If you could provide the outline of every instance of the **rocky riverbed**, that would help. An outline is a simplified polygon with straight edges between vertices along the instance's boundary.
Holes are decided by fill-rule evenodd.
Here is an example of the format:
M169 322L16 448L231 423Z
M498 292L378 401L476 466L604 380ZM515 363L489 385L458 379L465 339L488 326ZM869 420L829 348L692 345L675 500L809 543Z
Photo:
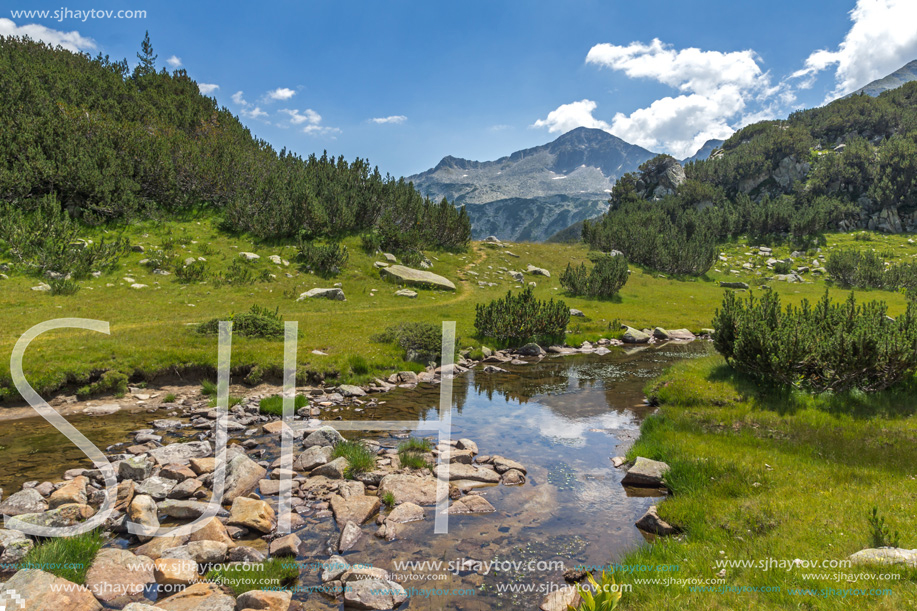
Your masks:
M303 388L312 400L296 417L306 425L295 445L290 516L277 516L282 470L279 458L280 420L258 413L258 400L271 393L258 388L232 409L222 513L190 537L137 537L124 532L124 516L149 527L178 525L199 516L212 492L215 411L197 389L185 388L170 404L161 403L162 390L138 389L116 410L99 401L88 407L102 420L139 407L147 425L105 449L119 476L117 512L105 525L112 539L90 568L85 591L67 605L89 609L143 602L164 609L273 608L392 608L410 598L410 608L518 608L543 597L498 591L500 582L531 578L564 584L559 564L611 560L612 550L636 544L640 536L632 524L652 505L652 498L628 496L610 459L634 437L643 405L637 388L643 376L688 353L631 352L584 346L566 359L527 347L517 354L494 352L481 364L465 361L456 365L456 390L453 404L454 436L443 444L434 439L420 455L433 469L402 466L399 448L412 434L408 431L362 437L374 457L374 467L354 474L333 449L343 440L338 432L321 424L339 419L384 418L421 421L436 414L440 371L398 374L365 387ZM0 510L27 522L58 525L77 523L95 513L103 498L101 472L75 466L46 481L27 481L18 492L5 495ZM198 580L210 565L262 561L265 557L288 558L301 564L299 588L234 597L224 588ZM433 535L438 476L449 462L449 494L450 533ZM8 586L41 598L54 577L41 571L22 570L12 576ZM35 542L16 531L4 530L0 562L14 567ZM444 558L458 570L419 570L396 566L395 561ZM135 587L127 598L107 599L102 583ZM475 568L495 559L517 563L503 574ZM517 569L526 557L548 567L532 572ZM446 589L437 598L415 594L419 587ZM282 517L290 522L292 534L276 532Z

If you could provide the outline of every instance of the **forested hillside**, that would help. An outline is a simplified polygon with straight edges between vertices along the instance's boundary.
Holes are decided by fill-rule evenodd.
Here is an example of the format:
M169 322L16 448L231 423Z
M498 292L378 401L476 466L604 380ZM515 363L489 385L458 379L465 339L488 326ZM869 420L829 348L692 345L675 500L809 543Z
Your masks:
M717 243L745 234L757 244L789 242L803 250L819 243L819 235L826 231L866 229L895 233L917 230L917 81L874 97L859 95L838 100L824 107L793 113L787 120L758 122L737 132L706 160L689 163L683 168L672 158L664 154L642 164L638 172L623 175L614 186L608 212L598 220L584 224L583 237L594 249L623 251L630 260L669 273L700 275L708 270L716 259Z
M248 232L259 238L333 238L366 231L368 243L396 251L426 248L464 248L470 239L470 224L464 211L444 201L437 203L421 197L409 182L382 175L365 160L310 156L304 159L285 150L275 151L268 143L253 136L227 109L219 107L214 99L200 94L197 85L183 69L170 73L156 68L156 57L148 38L143 42L137 66L131 71L126 60L114 61L104 56L93 58L28 40L0 37L0 205L8 207L3 217L36 210L41 206L59 206L83 223L98 224L177 214L206 207L222 214L227 229Z

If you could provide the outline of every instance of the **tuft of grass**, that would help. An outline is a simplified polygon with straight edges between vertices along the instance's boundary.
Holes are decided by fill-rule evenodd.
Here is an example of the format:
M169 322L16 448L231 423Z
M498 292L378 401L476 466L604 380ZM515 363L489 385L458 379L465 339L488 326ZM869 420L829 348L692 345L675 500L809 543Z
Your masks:
M390 491L388 491L383 494L381 498L381 502L385 505L390 508L394 507L396 500L394 494Z
M215 396L217 392L217 384L208 380L203 380L201 386L201 394L205 396Z
M372 367L365 357L360 354L355 354L348 356L347 360L351 373L356 376L361 376L369 374L372 369Z
M228 400L228 408L232 409L231 408L242 403L244 398L237 396L233 395L229 395ZM217 407L217 398L216 394L210 396L209 407L213 408Z
M283 416L283 398L280 394L262 399L259 403L259 413L278 416ZM297 395L294 400L294 411L307 406L309 404L307 396L302 395Z
M86 574L96 555L103 545L105 541L101 530L96 529L92 531L71 537L57 537L45 540L28 552L20 564L19 568L38 568L79 585L84 585Z
M345 457L349 464L346 475L350 478L359 473L371 471L375 468L375 454L361 442L345 440L335 445L332 454L332 458Z
M164 404L165 403L171 403L175 402L177 398L175 394L173 393L167 393L163 399Z
M206 575L206 579L217 584L228 586L236 597L251 590L277 590L295 584L299 578L299 569L293 561L276 558L270 558L261 563L250 563L224 564L219 568L211 569Z
M433 444L429 439L413 437L399 444L398 449L398 455L402 466L407 468L416 469L429 469L430 465L424 457L424 454L433 450Z

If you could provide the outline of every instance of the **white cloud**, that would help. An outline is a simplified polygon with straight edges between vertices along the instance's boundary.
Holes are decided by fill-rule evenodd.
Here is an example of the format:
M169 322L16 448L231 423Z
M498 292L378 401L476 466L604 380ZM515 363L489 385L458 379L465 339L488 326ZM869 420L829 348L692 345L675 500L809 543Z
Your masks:
M0 36L23 37L27 36L33 40L45 42L53 46L59 46L73 52L80 52L96 48L96 43L92 38L81 36L78 31L65 32L48 28L37 24L26 24L18 27L11 19L0 18Z
M400 124L404 123L407 119L407 117L403 115L391 115L393 116L373 118L372 117L371 122L378 124Z
M757 55L751 50L725 53L717 51L705 51L695 48L677 50L655 38L650 44L634 42L626 46L599 44L592 47L587 55L586 62L624 72L629 78L648 78L676 88L681 91L709 95L716 93L723 86L732 85L742 89L754 89L766 84L767 77L757 64Z
M243 95L243 91L239 90L231 96L232 101L236 104L244 106L248 106L248 102L244 99Z
M219 89L219 85L216 84L200 83L198 85L200 93L206 95L210 94Z
M166 59L166 63L172 68L175 69L179 68L183 65L181 59L175 55L173 55Z
M274 90L267 92L266 97L271 100L287 100L291 98L296 94L295 90L287 88L279 88Z
M316 125L320 123L322 119L321 115L320 115L311 109L306 109L305 111L301 111L293 109L283 109L279 111L290 116L290 124L297 125L304 123L308 123L311 125Z
M665 151L677 157L688 157L709 139L726 138L744 122L749 104L790 97L784 84L772 85L769 76L758 64L758 55L751 50L729 52L707 51L695 48L677 49L654 38L650 43L633 42L627 45L600 44L593 46L587 54L586 63L622 72L630 78L655 80L678 91L680 95L664 97L627 115L618 111L610 122L594 117L597 103L587 99L562 105L534 123L532 127L546 127L551 132L565 132L580 126L602 129L627 141L655 151Z
M247 108L243 108L239 113L244 117L253 119L257 119L268 116L268 113L264 111L257 106Z
M563 133L579 127L587 127L610 131L610 124L597 119L592 114L597 106L596 102L586 99L580 101L562 105L550 112L546 118L538 120L531 126L537 128L547 128L550 133L558 132Z
M330 136L332 137L342 132L338 128L322 125L322 118L320 114L311 109L307 109L303 111L295 109L282 109L278 111L289 116L289 125L304 125L302 132L309 135L318 136Z
M912 0L859 0L849 15L853 24L836 50L817 50L807 58L804 68L792 74L791 78L804 78L799 87L805 88L810 86L815 75L832 66L836 66L835 75L836 87L828 96L826 101L842 96L892 72L917 57L917 4Z

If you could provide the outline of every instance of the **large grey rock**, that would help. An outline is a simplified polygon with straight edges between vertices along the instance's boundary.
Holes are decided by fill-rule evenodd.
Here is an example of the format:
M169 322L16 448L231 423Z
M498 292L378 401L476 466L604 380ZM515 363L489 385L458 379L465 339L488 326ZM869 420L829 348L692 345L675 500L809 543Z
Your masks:
M641 331L628 326L627 326L622 338L625 343L638 344L647 343L651 339L649 335Z
M120 479L125 480L125 479L140 482L150 477L154 465L152 461L149 457L142 455L128 457L118 464L118 475Z
M197 540L177 547L165 549L160 557L165 558L191 559L200 564L212 564L224 562L229 548L228 544L221 542L206 540Z
M546 277L550 277L551 275L549 271L545 269L534 266L529 264L526 271L532 275L537 275Z
M199 582L191 585L180 592L157 602L155 606L166 611L235 611L236 602L234 597L223 593L219 585L207 582Z
M103 607L88 589L56 576L38 569L25 569L19 571L0 588L0 597L8 606L9 611L23 609L27 611L100 611ZM12 604L11 594L14 590L22 602L17 605Z
M338 551L342 553L353 549L356 544L362 536L362 531L359 526L359 525L351 521L345 524L341 531L337 547Z
M484 497L475 495L467 495L456 500L448 509L448 513L453 514L466 514L493 513L495 509Z
M539 607L540 611L568 611L569 607L577 608L581 602L581 598L576 587L572 585L568 585L552 592L545 597L542 603Z
M43 512L48 509L48 504L39 492L33 488L27 488L13 494L0 504L0 513L7 516L15 516L26 514Z
M371 518L379 510L381 503L378 497L374 496L353 496L346 498L336 495L331 498L330 506L339 527L343 529L349 521L358 524L362 524Z
M307 299L318 298L340 301L346 301L344 293L341 288L315 288L301 294L297 301L302 301Z
M260 480L266 476L267 470L255 462L245 454L238 454L230 460L227 465L223 499L223 503L231 503L240 496L246 495L255 490Z
M434 505L437 501L437 479L428 475L400 474L392 474L384 476L379 485L379 495L383 496L389 492L394 496L396 504L411 503L418 505ZM448 490L442 495L447 496Z
M152 476L143 481L136 490L137 494L149 496L156 500L164 500L176 486L177 481L157 476Z
M298 550L302 543L301 539L295 534L291 534L278 538L271 542L269 549L270 555L274 557L288 556L295 557L298 555Z
M7 571L6 567L12 567L20 562L34 546L33 542L24 533L14 530L0 529L0 571Z
M148 453L155 458L159 464L164 465L175 463L181 464L185 464L189 462L191 458L200 458L212 456L212 449L208 442L200 441L198 442L174 443L163 447L151 449Z
M917 549L908 550L899 548L886 547L884 548L868 548L855 553L848 557L854 565L902 565L912 568L917 568Z
M501 477L495 470L475 465L470 465L458 463L437 465L434 469L434 474L438 477L446 477L447 472L449 481L460 480L465 480L496 484L500 483Z
M150 495L138 495L133 498L127 513L130 520L140 525L143 529L143 534L137 534L140 540L145 542L150 540L155 532L160 526L157 513L157 506L155 501Z
M345 476L346 470L349 464L345 457L339 457L325 464L317 467L313 469L310 475L315 476L322 476L331 479L343 479Z
M358 397L365 396L366 392L358 386L353 385L343 384L338 387L338 391L345 397Z
M405 285L448 290L455 290L455 286L453 282L439 275L427 271L414 269L399 265L392 265L392 266L380 269L380 276L387 281Z
M336 430L332 427L328 426L324 426L311 433L303 440L303 445L306 449L314 446L333 446L344 440L343 436Z
M100 601L109 607L121 608L132 602L145 602L144 590L147 586L155 582L153 561L145 556L138 556L127 550L116 548L105 548L99 551L86 574L85 585L95 596Z
M720 288L744 289L748 289L750 285L744 282L720 281Z
M641 530L660 536L666 536L676 534L678 530L660 518L657 513L657 508L654 504L647 511L635 524Z
M651 487L663 485L663 477L670 468L666 463L652 460L642 457L638 457L633 465L626 473L622 481L623 485Z
M286 611L290 606L292 595L292 591L278 590L251 590L240 595L236 602L236 609L239 611L245 610L274 611Z
M332 446L320 446L316 445L308 448L296 458L293 464L294 471L310 471L329 462L332 456L333 450Z
M202 516L207 507L207 503L198 501L176 500L168 499L159 504L159 511L163 514L167 516L179 519L192 519ZM226 514L225 509L221 513Z
M516 353L523 356L536 357L545 355L545 350L535 343L529 343L516 350Z
M349 581L344 589L344 601L345 607L368 610L384 610L393 609L407 600L407 594L401 585L393 581L385 579L370 578L366 579L357 579Z

